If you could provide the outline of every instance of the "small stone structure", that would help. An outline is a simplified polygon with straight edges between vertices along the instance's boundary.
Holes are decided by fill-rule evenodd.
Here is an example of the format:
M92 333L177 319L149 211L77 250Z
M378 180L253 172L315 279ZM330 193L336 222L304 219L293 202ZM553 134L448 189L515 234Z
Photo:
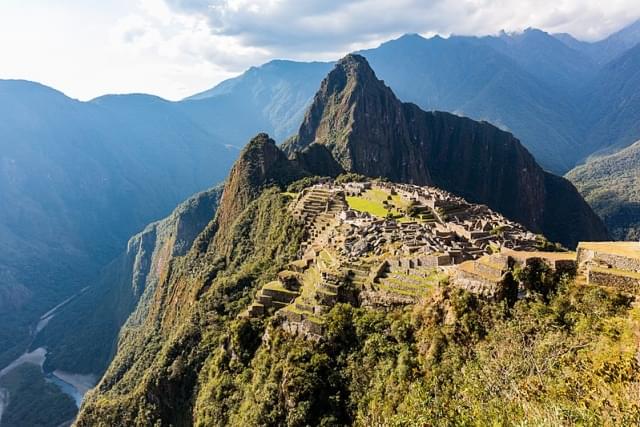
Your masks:
M631 293L640 293L640 243L634 242L580 242L577 251L577 261L580 272L585 275L587 284L621 289Z

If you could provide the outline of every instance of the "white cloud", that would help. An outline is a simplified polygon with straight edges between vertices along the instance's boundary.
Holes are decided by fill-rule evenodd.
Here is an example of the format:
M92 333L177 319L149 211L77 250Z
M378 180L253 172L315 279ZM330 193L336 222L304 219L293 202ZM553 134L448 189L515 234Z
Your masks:
M601 38L640 17L640 4L635 0L610 0L605 3L599 0L329 0L144 0L141 11L147 11L148 27L160 28L160 36L156 41L159 54L168 56L180 54L185 62L209 62L229 72L235 72L273 58L283 58L307 60L323 60L334 59L350 51L375 45L404 33L481 35L496 34L499 30L520 31L528 27L535 27L551 32L568 32L580 38L591 40ZM128 32L129 38L135 38L140 32ZM139 38L142 46L152 38Z
M501 30L518 31L531 26L551 32L566 32L591 40L603 37L640 17L640 3L636 0L465 0L114 0L107 2L93 0L54 2L47 0L3 0L0 9L0 78L27 78L49 84L73 96L86 99L106 93L149 92L175 100L204 89L251 66L276 58L311 60L335 59L350 51L375 46L381 42L408 32L425 34L492 34Z

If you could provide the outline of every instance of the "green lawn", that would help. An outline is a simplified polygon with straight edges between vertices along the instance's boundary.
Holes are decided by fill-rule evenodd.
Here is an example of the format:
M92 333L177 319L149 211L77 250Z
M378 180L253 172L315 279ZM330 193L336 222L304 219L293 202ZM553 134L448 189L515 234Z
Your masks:
M385 218L390 211L393 215L400 216L396 219L400 222L410 221L411 219L405 216L401 209L406 207L409 203L397 195L393 196L388 202L392 208L389 212L383 202L388 199L390 193L381 189L372 189L364 192L362 196L354 197L347 197L347 202L350 208L357 211L364 212L376 217Z

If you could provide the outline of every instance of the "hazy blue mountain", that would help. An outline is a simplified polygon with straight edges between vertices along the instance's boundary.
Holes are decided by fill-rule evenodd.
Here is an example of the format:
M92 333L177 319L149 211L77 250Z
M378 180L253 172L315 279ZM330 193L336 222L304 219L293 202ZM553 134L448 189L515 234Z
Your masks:
M169 259L183 256L191 247L194 240L215 214L222 188L218 186L209 190L198 193L179 205L168 217L150 224L128 241L125 249L107 266L103 269L92 288L62 308L48 323L32 344L31 349L45 346L49 351L44 367L47 371L62 370L68 372L101 376L115 352L119 330L142 298L147 305L154 289L170 268ZM70 331L69 325L78 325Z
M597 65L595 61L583 52L570 47L546 32L534 28L530 28L520 33L511 33L501 32L499 36L488 36L479 38L467 37L466 39L487 45L511 58L532 75L553 88L569 95L575 95L597 73Z
M0 367L25 350L31 339L31 329L42 314L87 285L100 268L121 252L128 238L153 220L165 215L189 195L223 179L237 153L221 144L215 136L201 128L172 104L159 98L139 95L105 97L89 102L79 102L43 85L22 81L0 81L0 321L4 326L0 333Z
M603 151L609 151L627 146L640 139L640 44L636 46L602 68L585 97L585 103L587 110L585 117L589 122L593 124L585 141L586 155Z
M302 120L304 111L309 104L323 77L331 69L331 63L313 62L308 63L279 60L275 60L258 67L252 67L240 76L223 82L212 89L193 96L179 103L179 107L204 129L225 136L231 144L240 146L249 138L259 132L266 131L275 136L277 140L282 140L294 134Z
M463 37L444 38L436 37L426 39L418 35L408 35L383 44L378 48L360 52L368 60L379 77L383 79L402 100L417 103L422 109L450 111L478 120L485 120L514 133L532 153L544 167L556 171L565 171L574 164L573 153L578 144L577 131L580 127L572 103L557 93L553 88L537 78L511 58L485 43Z
M597 63L602 65L616 58L629 49L640 43L640 19L601 40L594 42L587 42L579 40L567 33L555 34L554 36L568 46L587 55Z

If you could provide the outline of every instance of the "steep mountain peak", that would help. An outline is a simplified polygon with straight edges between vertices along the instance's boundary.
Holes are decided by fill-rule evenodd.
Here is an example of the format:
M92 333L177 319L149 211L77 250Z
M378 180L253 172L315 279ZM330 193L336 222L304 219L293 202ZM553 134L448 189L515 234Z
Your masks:
M415 43L422 43L427 40L426 38L421 35L417 33L406 33L396 39L390 41L385 43L402 43L406 44ZM432 38L441 38L437 35Z
M374 72L364 57L358 54L348 54L338 62L333 70L329 74L326 80L328 89L333 93L341 91L346 88L353 89L359 83L369 82L374 84L379 83Z
M324 145L344 170L357 172L369 176L384 176L401 181L425 184L431 181L425 168L416 163L417 154L417 146L412 143L407 128L400 125L404 121L401 103L383 81L379 80L365 58L356 54L350 54L341 59L324 80L300 128L298 135L285 144L285 150L290 154L305 149L314 143Z
M220 231L218 234L224 236L226 231L249 203L257 197L264 188L273 185L283 186L294 180L298 179L305 174L296 167L276 145L274 140L265 133L260 133L253 138L243 150L232 168L224 188L216 221Z

